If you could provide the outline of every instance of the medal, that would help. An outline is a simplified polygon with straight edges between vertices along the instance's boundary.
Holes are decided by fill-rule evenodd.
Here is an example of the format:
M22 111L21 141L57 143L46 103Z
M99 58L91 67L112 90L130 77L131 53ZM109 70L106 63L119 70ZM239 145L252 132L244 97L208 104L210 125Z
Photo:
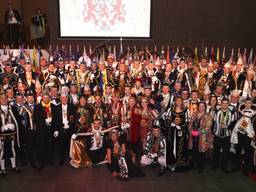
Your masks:
M245 131L247 129L248 123L246 119L244 117L240 125L240 129L243 131Z
M181 122L181 121L180 117L176 117L174 120L175 125L176 124L180 124Z

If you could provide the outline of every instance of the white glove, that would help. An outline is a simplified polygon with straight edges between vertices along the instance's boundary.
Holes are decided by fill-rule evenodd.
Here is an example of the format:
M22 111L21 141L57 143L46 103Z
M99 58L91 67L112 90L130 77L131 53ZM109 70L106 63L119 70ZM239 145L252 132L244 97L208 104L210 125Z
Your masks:
M14 124L10 124L12 123L8 124L9 125L9 129L13 131L15 130L15 128Z
M50 117L45 120L47 124L50 124L52 122L52 118Z
M62 86L63 85L65 84L65 80L60 78L58 78Z
M92 81L95 77L95 75L93 74L90 75L90 80Z
M94 92L97 91L97 87L96 85L93 89Z
M176 125L176 129L179 130L181 130L181 127L178 125Z
M63 128L66 129L70 128L69 127L68 123L65 123Z
M155 76L152 77L152 82L154 83L158 81L158 78Z
M231 151L234 155L236 153L235 146L234 144L231 144L230 149L230 153Z
M76 139L78 135L77 134L73 134L71 138L74 140Z
M157 154L155 153L149 153L149 158L153 159L157 157Z
M126 129L130 128L130 124L129 123L125 123L124 125L123 123L122 129Z
M5 129L5 125L4 124L1 128L1 131L4 132L6 128Z
M54 137L57 138L59 134L59 132L57 131L54 132Z
M69 120L64 120L63 125L64 123L64 127L62 128L66 129L69 128L68 121Z

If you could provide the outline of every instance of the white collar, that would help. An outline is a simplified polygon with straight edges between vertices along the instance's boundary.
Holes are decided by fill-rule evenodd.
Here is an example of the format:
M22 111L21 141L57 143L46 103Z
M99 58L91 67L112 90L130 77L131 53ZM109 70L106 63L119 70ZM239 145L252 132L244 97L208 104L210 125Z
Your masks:
M67 103L66 105L62 104L62 108L67 108Z
M8 109L8 105L1 105L1 110L5 111L5 113Z

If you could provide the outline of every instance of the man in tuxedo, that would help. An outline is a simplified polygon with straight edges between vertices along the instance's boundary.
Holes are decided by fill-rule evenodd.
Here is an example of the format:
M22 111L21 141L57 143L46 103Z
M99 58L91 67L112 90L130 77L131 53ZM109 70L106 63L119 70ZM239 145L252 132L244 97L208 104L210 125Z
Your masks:
M34 169L36 168L35 162L36 150L36 134L35 125L33 121L33 112L35 108L36 104L35 103L35 99L32 91L28 91L26 95L26 100L27 102L23 105L23 109L25 113L24 120L26 126L25 127L24 131L25 135L26 155L28 161L31 167Z
M174 87L175 82L177 78L177 70L173 69L173 68L172 64L166 64L166 66L161 80L164 82L169 84L171 88L173 85Z
M26 122L25 120L26 112L24 109L24 104L25 98L24 100L24 95L18 92L17 92L15 96L15 103L13 107L17 113L16 118L19 129L19 136L20 146L17 151L17 156L18 158L24 167L27 163L26 161L25 150L25 132Z
M10 0L8 3L8 9L5 13L5 22L8 26L8 37L11 46L16 46L18 44L19 32L19 24L21 24L21 17L18 11L17 10L12 8L12 3Z
M75 108L73 104L69 102L68 101L68 95L62 95L61 98L61 103L56 108L56 119L54 127L54 137L58 139L57 140L58 152L60 161L60 165L64 165L65 159L69 151L70 142L71 136L74 132L75 112Z
M54 147L54 130L55 130L53 126L54 124L56 112L55 107L50 101L50 96L48 92L44 90L41 103L37 104L34 110L33 117L33 121L36 126L36 137L38 148L38 152L37 150L38 155L39 165L38 170L42 170L46 164L54 165L52 159L53 161Z
M231 94L230 93L230 91L234 90L236 88L236 84L232 74L231 71L231 66L229 62L228 62L224 65L223 70L223 72L218 81L218 83L221 83L223 85L224 89L224 93L227 95Z
M58 106L60 103L59 91L57 86L55 85L50 88L51 103L56 106Z

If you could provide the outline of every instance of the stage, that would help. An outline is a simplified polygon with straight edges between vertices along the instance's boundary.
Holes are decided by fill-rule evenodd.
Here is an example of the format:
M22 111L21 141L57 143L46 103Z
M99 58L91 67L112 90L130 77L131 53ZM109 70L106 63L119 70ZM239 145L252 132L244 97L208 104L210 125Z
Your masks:
M116 192L130 191L153 192L157 191L166 192L210 192L253 192L256 188L256 182L244 177L240 172L236 173L226 174L218 170L214 171L207 169L205 173L199 174L196 170L184 173L173 173L167 172L164 176L160 177L157 176L157 169L148 167L144 169L146 176L145 178L133 178L126 182L121 182L111 176L110 172L108 170L104 165L90 169L75 169L66 164L66 165L62 167L58 166L45 168L43 171L39 172L27 167L23 169L19 176L9 171L8 170L6 178L0 178L0 192L9 192L13 191L18 192L57 192L61 191L90 192L103 192L107 191Z

